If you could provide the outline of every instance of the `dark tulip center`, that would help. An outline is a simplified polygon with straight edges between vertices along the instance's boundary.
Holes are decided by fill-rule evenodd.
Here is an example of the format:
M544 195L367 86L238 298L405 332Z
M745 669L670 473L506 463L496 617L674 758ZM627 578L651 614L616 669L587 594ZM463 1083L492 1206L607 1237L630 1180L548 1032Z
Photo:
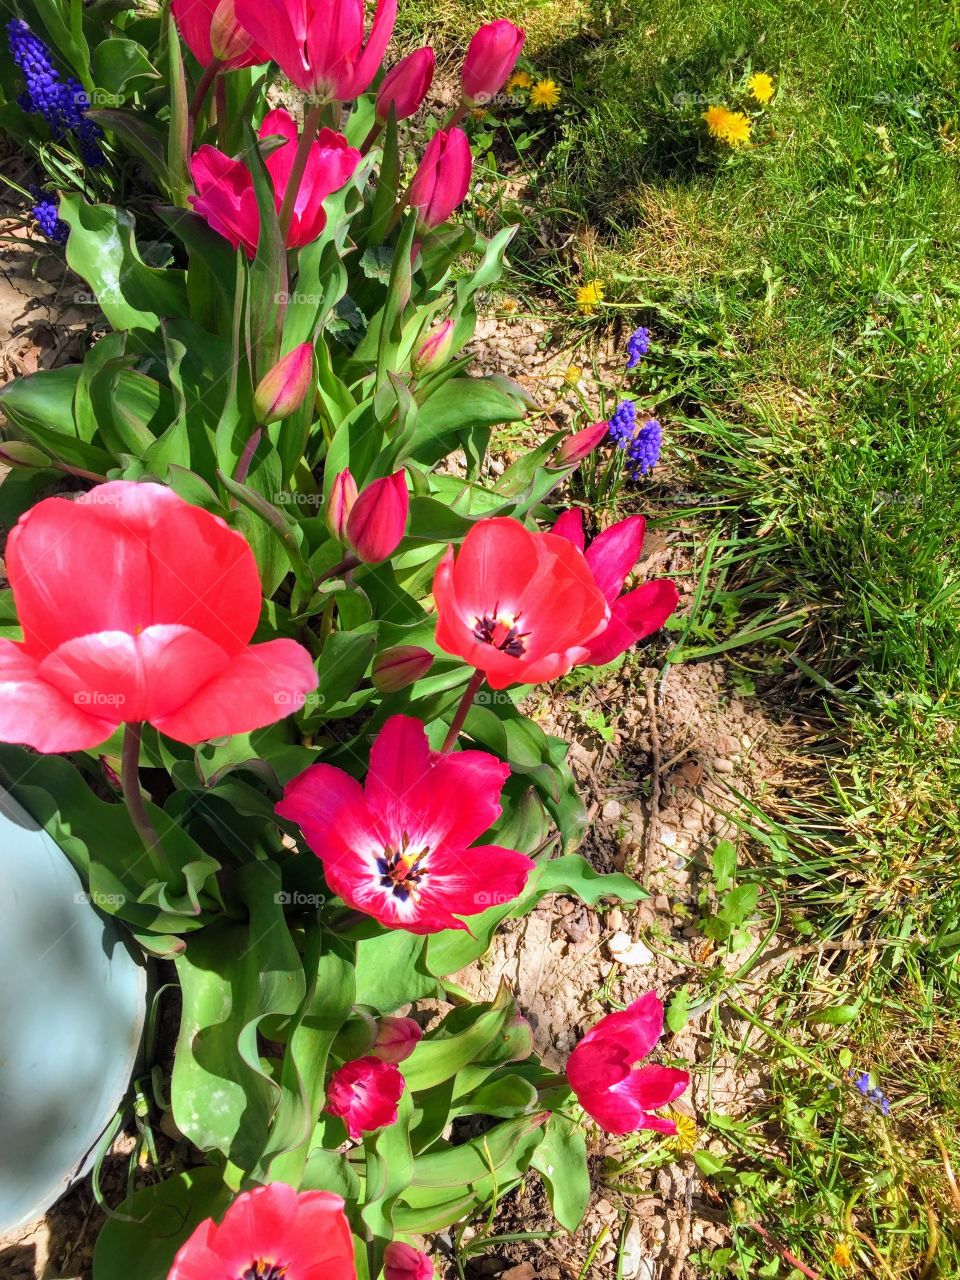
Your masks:
M381 887L391 889L394 896L405 902L412 895L416 898L421 880L426 873L425 860L429 852L429 846L413 852L409 849L409 836L404 831L399 848L389 845L383 850L383 856L377 859Z
M288 1266L269 1262L263 1259L255 1259L247 1269L239 1276L237 1280L284 1280L287 1274Z
M527 651L526 639L530 633L520 631L520 614L501 613L498 604L491 613L476 617L473 632L476 639L483 643L490 644L498 650L512 657L519 658Z

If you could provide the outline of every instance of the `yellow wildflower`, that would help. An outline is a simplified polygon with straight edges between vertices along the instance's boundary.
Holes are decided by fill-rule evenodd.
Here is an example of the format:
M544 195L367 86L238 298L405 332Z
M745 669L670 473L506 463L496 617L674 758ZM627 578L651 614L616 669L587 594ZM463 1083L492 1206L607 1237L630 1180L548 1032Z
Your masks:
M517 94L523 91L530 89L533 84L532 78L526 71L515 71L508 80L506 88L508 93Z
M595 313L597 306L604 300L605 292L603 284L598 281L593 281L578 288L576 295L577 306L583 316L591 316Z
M762 105L766 105L771 101L774 91L774 83L772 77L766 72L755 72L747 79L747 88L752 97Z
M715 138L731 146L748 145L750 141L751 121L743 112L732 112L722 106L711 106L703 114L709 133Z
M502 313L509 315L514 314L519 311L520 305L517 299L511 296L505 296L502 300L500 306Z
M671 1107L667 1110L667 1117L676 1123L677 1133L668 1139L668 1145L678 1153L686 1153L696 1149L698 1141L698 1129L695 1120L685 1113Z
M574 365L569 365L565 371L563 377L564 383L570 386L576 386L583 376L584 371L581 367Z
M551 79L545 79L534 84L530 92L530 104L533 108L551 110L557 106L561 95L561 88Z
M853 1263L852 1254L849 1245L843 1241L838 1241L835 1245L831 1260L834 1265L846 1269L852 1267Z

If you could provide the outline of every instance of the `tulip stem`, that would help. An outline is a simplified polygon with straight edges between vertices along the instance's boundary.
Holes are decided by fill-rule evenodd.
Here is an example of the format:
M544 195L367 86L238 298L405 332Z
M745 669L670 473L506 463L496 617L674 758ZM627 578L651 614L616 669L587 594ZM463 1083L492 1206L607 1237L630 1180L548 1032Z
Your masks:
M127 722L124 731L121 764L121 783L124 800L132 822L143 842L147 854L158 877L166 882L172 880L172 872L158 834L146 810L139 781L139 761L142 733L142 722Z
M211 86L221 70L222 64L220 60L214 58L205 68L189 106L187 131L188 145L192 146L197 118L203 105Z
M362 156L366 155L377 139L382 131L383 125L376 120L359 149Z
M442 126L445 132L456 126L463 120L467 113L468 107L466 103L461 99L460 103L451 113Z
M313 104L307 112L290 176L286 186L279 214L279 225L282 242L286 242L299 190L309 157L310 151L319 131L325 104Z
M347 573L360 566L362 561L352 554L348 554L340 561L322 574L315 581L315 586L325 581L342 576Z
M441 748L441 753L449 753L455 744L476 696L480 689L485 679L484 671L475 670L468 684L454 717L447 735Z
M263 435L263 426L258 426L251 434L238 461L233 478L236 484L245 484L255 452Z

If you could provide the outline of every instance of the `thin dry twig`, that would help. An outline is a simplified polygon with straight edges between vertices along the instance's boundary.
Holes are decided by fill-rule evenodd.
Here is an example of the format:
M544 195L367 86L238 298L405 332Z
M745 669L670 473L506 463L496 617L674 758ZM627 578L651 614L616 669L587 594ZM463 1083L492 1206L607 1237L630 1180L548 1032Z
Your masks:
M651 769L651 791L645 853L645 872L649 872L653 864L659 833L660 822L659 818L661 783L661 754L655 684L654 678L648 678L646 685L646 701L649 719L652 764Z

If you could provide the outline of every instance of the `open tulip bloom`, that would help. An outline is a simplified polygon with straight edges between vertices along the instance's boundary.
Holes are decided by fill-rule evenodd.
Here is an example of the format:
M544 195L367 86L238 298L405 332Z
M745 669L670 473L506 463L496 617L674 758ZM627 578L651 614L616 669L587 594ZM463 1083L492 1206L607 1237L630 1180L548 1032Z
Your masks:
M167 1280L352 1280L356 1280L353 1242L342 1198L330 1192L311 1190L298 1193L285 1183L277 1182L238 1194L219 1224L208 1218L199 1225L177 1253Z
M652 1064L642 1067L636 1065L653 1050L661 1037L663 1028L663 1006L655 992L649 992L621 1011L605 1016L585 1035L568 1059L566 1071L568 1081L584 1110L607 1132L621 1135L646 1128L668 1134L676 1133L675 1121L651 1113L675 1100L690 1085L687 1071Z
M386 925L421 934L468 927L461 919L520 896L534 863L523 854L500 846L472 844L500 815L499 794L509 774L509 767L483 751L431 752L423 725L410 717L395 716L387 721L373 745L365 787L339 768L317 763L289 782L276 813L300 826L308 845L321 860L329 887L351 906Z
M318 685L309 652L291 639L249 645L261 611L261 586L253 553L244 538L215 516L184 501L172 491L155 483L106 482L74 501L59 497L45 499L20 518L7 543L7 567L24 641L0 640L0 740L30 745L42 752L66 752L99 746L123 722L149 722L166 735L185 743L254 730L286 717Z
M260 230L260 217L252 174L245 164L206 144L191 157L190 168L197 194L190 196L191 204L212 228L252 258L256 252ZM349 145L343 136L325 127L310 146L306 166L298 188L286 240L286 248L299 248L318 239L327 221L323 201L346 184L360 163L360 152ZM278 135L285 140L266 156L265 164L273 186L278 213L291 178L299 137L296 124L288 112L277 107L266 115L258 133L262 141Z
M404 1078L396 1064L372 1055L346 1062L333 1073L327 1085L326 1096L326 1111L344 1121L349 1137L355 1140L360 1138L363 1132L371 1132L396 1122L398 1115L398 1105L405 1087Z

